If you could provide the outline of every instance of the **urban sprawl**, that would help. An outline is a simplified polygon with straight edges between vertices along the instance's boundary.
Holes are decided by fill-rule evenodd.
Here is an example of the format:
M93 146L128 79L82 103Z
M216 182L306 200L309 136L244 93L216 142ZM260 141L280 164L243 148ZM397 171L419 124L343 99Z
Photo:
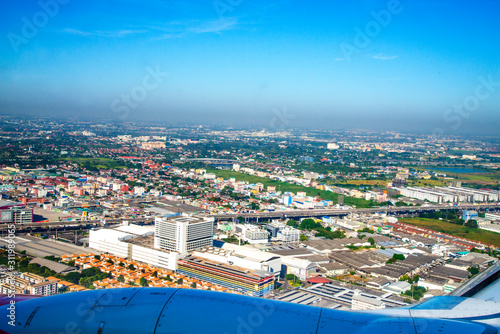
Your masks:
M337 309L374 309L400 307L431 296L448 294L499 260L500 242L500 158L498 137L441 137L393 132L263 129L227 127L54 120L2 117L0 121L0 233L0 293L51 295L93 289L148 286L212 290ZM16 266L10 266L13 248Z

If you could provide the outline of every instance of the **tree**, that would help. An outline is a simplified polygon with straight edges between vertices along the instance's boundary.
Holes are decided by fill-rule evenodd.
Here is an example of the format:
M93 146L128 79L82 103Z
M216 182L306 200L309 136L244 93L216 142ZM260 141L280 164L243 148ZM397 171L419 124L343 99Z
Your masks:
M77 272L71 272L65 275L65 280L74 284L78 284L81 277L81 274Z
M194 281L191 285L191 288L196 289L197 286L195 282Z
M375 240L371 237L366 240L373 246L375 244Z
M124 283L125 281L124 276L123 275L119 275L117 279L118 282Z
M470 267L467 269L471 274L471 276L474 276L478 274L479 273L479 269L476 267Z
M100 255L95 255L94 257L96 260L100 260L101 259Z
M312 219L310 218L309 218L302 220L302 222L300 224L300 229L307 230L311 230L317 227L317 226L316 222Z
M175 282L175 283L179 285L182 285L183 283L183 279L181 278L179 279Z
M123 262L119 262L118 265L122 267L124 267L125 266Z
M90 277L81 277L79 281L79 285L84 286L82 287L87 287L92 284Z
M154 277L158 277L158 272L156 271L154 271L152 275Z
M472 228L478 228L478 224L476 220L471 220L467 221L464 225L467 227Z
M149 286L148 285L148 284L147 280L143 277L141 277L139 281L139 285L145 287Z
M135 266L134 267L131 263L128 267L129 270L135 270L136 269Z
M308 237L306 235L302 234L300 236L300 241L307 241L308 239Z
M398 260L405 260L405 256L402 254L394 254L393 257L393 259Z

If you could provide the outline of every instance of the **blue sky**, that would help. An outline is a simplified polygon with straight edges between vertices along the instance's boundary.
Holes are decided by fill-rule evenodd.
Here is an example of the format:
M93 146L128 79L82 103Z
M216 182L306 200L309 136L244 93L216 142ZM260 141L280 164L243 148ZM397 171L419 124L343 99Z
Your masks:
M495 134L499 119L500 83L500 3L494 0L477 2L472 0L412 1L323 1L307 3L302 1L218 0L214 1L64 0L20 1L0 0L2 8L0 15L0 112L40 115L95 117L129 121L147 119L171 122L201 122L251 124L269 127L277 113L287 110L287 116L280 124L285 127L305 126L338 128L363 127L432 131L438 128L447 134L483 129ZM474 99L481 78L494 83L478 99ZM153 69L163 73L159 82L150 77L148 89L144 89L144 81ZM465 101L469 104L469 111L449 110ZM135 96L126 104L123 95Z

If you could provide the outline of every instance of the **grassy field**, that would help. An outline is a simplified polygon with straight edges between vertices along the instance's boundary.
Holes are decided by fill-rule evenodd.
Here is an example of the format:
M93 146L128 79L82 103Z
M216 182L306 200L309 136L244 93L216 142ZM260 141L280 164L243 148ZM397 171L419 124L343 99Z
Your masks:
M457 181L461 181L465 183L472 183L484 185L496 185L500 184L500 172L471 173L460 173L437 171L438 172L445 173L447 176L455 178ZM423 171L425 170L430 171L435 171L431 168L417 167L411 167ZM447 180L441 181L433 181L438 182L447 183ZM428 182L433 180L424 180ZM442 185L441 183L436 185Z
M417 226L460 237L481 242L484 243L494 245L497 247L500 247L500 234L494 232L478 229L469 228L465 226L461 225L454 224L442 221L433 219L421 218L404 218L398 220L401 222L406 223Z
M354 185L359 186L368 186L385 188L388 182L390 182L391 181L381 180L349 180L345 181L338 181L334 183L339 184Z
M118 161L112 159L106 158L94 158L74 157L70 157L66 158L61 158L61 160L69 161L75 163L79 164L80 166L84 166L88 168L91 167L99 169L111 169L109 168L122 169L127 167L125 166L120 166Z
M408 186L425 187L432 187L441 186L445 186L450 182L447 180L427 180L421 179L423 180L409 180L408 182Z
M332 200L335 205L338 201L338 194L327 191L320 190L312 188L269 179L228 170L208 169L206 170L217 175L217 176L225 179L234 178L238 181L247 181L251 183L262 183L265 187L270 186L275 186L278 191L295 193L300 191L305 192L309 196L319 197L326 200ZM347 205L354 205L359 208L365 208L375 206L376 203L362 199L358 199L351 197L344 197L344 203Z

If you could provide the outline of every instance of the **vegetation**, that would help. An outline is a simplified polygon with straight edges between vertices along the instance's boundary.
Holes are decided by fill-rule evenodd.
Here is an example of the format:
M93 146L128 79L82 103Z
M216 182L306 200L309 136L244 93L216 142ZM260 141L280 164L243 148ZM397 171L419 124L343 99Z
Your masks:
M424 295L427 290L426 289L426 288L419 286L411 285L411 286L410 290L408 290L402 293L402 295L410 297L416 300L420 300Z
M399 260L403 261L405 260L405 256L402 254L394 254L392 258L387 261L386 264L389 264L394 263Z
M300 224L298 222L290 220L287 224L301 230L312 230L316 231L315 236L319 236L328 239L334 239L345 238L344 232L340 230L332 231L330 227L324 228L318 221L317 223L314 219L308 218L303 220Z
M238 181L247 181L250 183L261 183L266 187L271 186L275 186L277 190L284 192L291 192L295 193L300 192L305 192L309 196L319 197L325 200L330 200L338 204L338 194L328 191L320 190L313 188L279 181L247 174L227 170L211 169L207 168L207 172L213 173L225 179L234 178ZM347 205L353 205L359 208L367 208L379 205L372 201L368 201L351 197L344 197L344 203Z
M365 229L361 229L356 232L360 233L367 233L374 234L375 232L369 228L363 228Z
M470 277L472 277L478 274L479 273L479 269L476 267L469 267L467 270L469 271L471 275Z
M440 232L484 243L500 247L500 234L498 233L469 227L435 219L421 218L403 218L398 221L405 223Z
M141 277L139 281L139 285L143 287L147 287L148 285L148 281L143 277Z
M288 280L289 284L294 287L297 287L303 285L303 282L296 276L292 274L287 274L286 276L285 274L285 279Z

